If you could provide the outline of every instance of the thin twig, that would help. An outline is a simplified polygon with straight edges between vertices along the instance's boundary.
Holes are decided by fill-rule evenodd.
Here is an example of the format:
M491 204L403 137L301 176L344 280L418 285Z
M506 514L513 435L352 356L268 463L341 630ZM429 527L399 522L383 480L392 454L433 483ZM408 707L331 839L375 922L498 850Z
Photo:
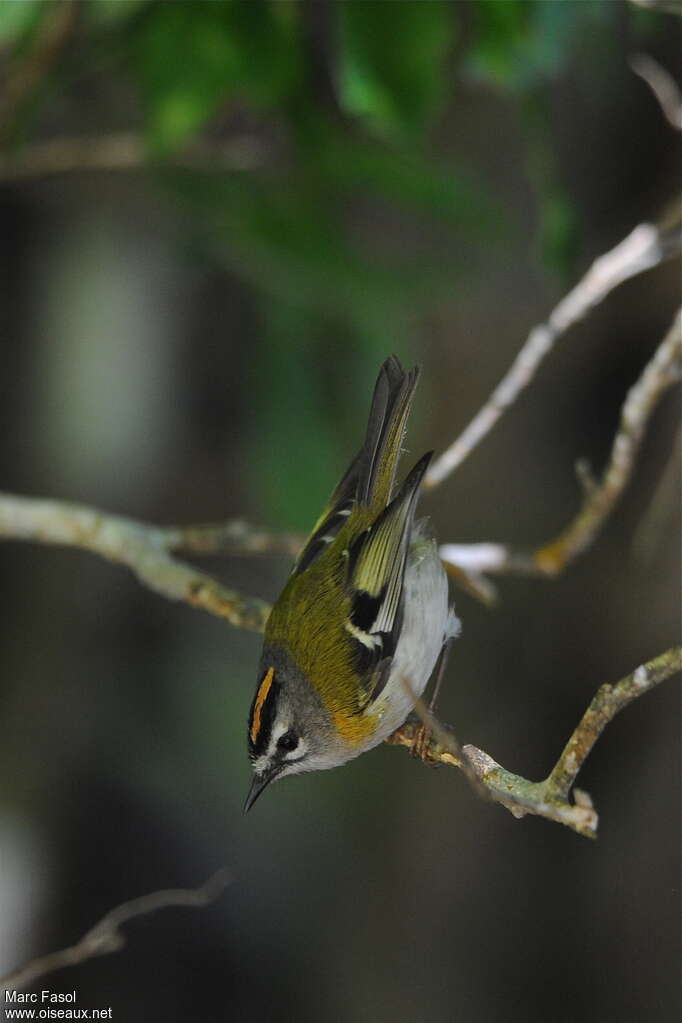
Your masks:
M440 555L447 568L451 566L479 578L486 573L500 574L507 573L557 575L594 541L620 498L632 475L645 431L652 414L662 396L682 375L682 310L680 310L656 352L626 396L608 463L600 480L591 480L589 486L584 487L584 501L581 510L560 534L531 553L516 551L501 543L445 544L440 547Z
M641 7L652 12L677 15L678 17L682 16L682 5L680 5L679 0L629 0L633 5Z
M143 136L133 132L120 132L101 136L57 137L27 145L15 153L0 157L0 183L14 183L67 173L110 172L146 169L154 166L147 143ZM195 139L184 149L174 153L166 159L165 163L176 166L217 172L247 170L262 166L265 161L265 144L253 135L242 135L224 142L207 139Z
M678 86L671 74L649 55L645 54L638 54L629 59L630 66L633 71L649 88L657 101L664 116L670 125L677 131L682 131L682 95Z
M614 440L609 461L599 484L588 492L581 511L559 536L535 551L533 558L542 572L554 576L592 543L623 492L632 474L638 452L650 417L663 393L682 377L682 309L677 314L668 332L638 380L628 393L622 408L619 427Z
M166 598L182 601L210 612L237 627L263 631L271 606L257 598L244 596L223 586L211 577L174 557L170 551L177 549L197 550L201 527L192 529L164 528L101 512L85 506L56 501L21 497L0 493L0 539L13 539L74 547L94 552L111 561L129 567L142 583ZM265 534L259 534L260 550L265 549ZM246 539L248 530L240 524Z
M176 906L203 908L215 902L232 880L225 869L219 869L201 887L194 889L171 889L157 891L125 902L110 911L74 945L32 960L22 967L0 979L0 990L12 991L29 986L37 979L63 968L81 963L96 956L112 954L124 947L126 939L121 929L123 925L136 918L148 915L160 909Z
M449 739L442 741L449 727L441 724L437 732L430 721L431 734L424 759L433 763L457 767L468 771L472 770L492 800L506 807L517 819L530 813L563 824L585 837L597 837L598 816L587 793L573 787L577 775L604 728L624 707L682 669L682 647L676 647L640 666L614 685L604 684L598 691L565 747L555 766L543 782L532 782L503 768L486 753L475 746L466 745L454 753ZM419 740L421 723L411 718L387 740L390 744L401 745L411 750ZM574 802L570 799L572 789Z
M657 224L640 224L628 236L609 252L596 259L581 281L555 307L546 323L533 328L509 370L496 387L491 396L456 440L432 463L425 477L425 487L432 488L437 486L464 461L485 437L533 379L541 363L561 337L621 283L659 264L680 252L680 238L676 223L679 216L678 210L668 222Z

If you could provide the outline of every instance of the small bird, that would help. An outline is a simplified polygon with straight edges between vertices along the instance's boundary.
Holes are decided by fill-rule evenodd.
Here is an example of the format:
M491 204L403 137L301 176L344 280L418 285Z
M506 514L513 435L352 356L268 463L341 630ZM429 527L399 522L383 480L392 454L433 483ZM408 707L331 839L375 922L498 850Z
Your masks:
M290 576L267 621L257 686L248 721L248 751L255 775L243 809L247 812L270 783L291 774L336 767L381 743L403 723L426 686L443 649L459 631L459 622L448 602L448 585L435 542L423 522L414 522L417 496L433 452L422 456L393 496L396 471L420 368L405 372L395 355L383 363L376 381L364 443L336 488L295 563Z

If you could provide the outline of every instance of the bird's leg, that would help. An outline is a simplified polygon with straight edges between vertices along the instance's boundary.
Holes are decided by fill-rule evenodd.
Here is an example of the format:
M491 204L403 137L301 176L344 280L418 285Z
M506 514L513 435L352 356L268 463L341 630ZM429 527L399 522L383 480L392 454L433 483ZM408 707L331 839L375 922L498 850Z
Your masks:
M428 707L429 714L433 715L447 665L453 638L449 637L442 645L437 661L435 682ZM428 760L428 750L431 732L426 723L423 721L416 735L411 753L424 761Z

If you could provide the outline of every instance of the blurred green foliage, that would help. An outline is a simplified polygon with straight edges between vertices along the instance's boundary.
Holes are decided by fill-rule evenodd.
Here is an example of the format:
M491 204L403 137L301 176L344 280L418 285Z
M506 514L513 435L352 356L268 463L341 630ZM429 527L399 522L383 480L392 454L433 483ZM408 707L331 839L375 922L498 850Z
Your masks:
M612 1L479 0L475 2L351 0L312 4L294 0L82 0L77 28L78 42L49 77L56 88L96 75L101 64L116 71L133 95L149 147L150 162L171 194L187 208L197 238L264 297L262 335L269 356L257 358L264 416L275 438L281 415L295 401L316 442L299 433L299 448L310 471L300 485L282 486L273 464L264 498L271 520L301 528L309 517L311 487L321 499L342 466L318 455L333 450L327 410L310 406L311 383L301 368L306 358L320 367L334 330L344 341L349 408L361 413L367 394L354 392L361 373L371 380L376 363L392 349L409 359L410 327L424 310L452 297L481 248L515 227L513 218L459 157L446 159L436 151L438 122L463 78L473 78L502 93L524 120L527 131L526 169L537 196L537 247L546 267L565 274L570 267L576 229L555 156L545 96L547 80L560 74L575 47L610 45ZM173 158L200 136L223 140L244 123L258 126L273 153L243 169L177 170ZM31 46L58 0L25 0L0 6L0 45L4 56L31 60ZM363 212L369 203L398 228L407 244L377 249L363 233ZM39 108L34 96L16 119L14 141L27 139ZM288 366L287 353L298 352L296 373ZM464 251L467 259L444 258L444 253Z
M40 16L40 9L41 5L33 0L23 3L6 3L0 7L0 46L18 46L29 32Z
M450 49L455 25L455 13L451 5L444 3L424 3L408 1L393 5L389 12L382 3L354 2L340 4L341 43L339 71L339 99L347 113L365 118L371 127L387 134L412 134L423 129L444 101L448 86L445 60Z
M540 85L543 79L557 74L562 69L577 38L583 39L606 21L607 5L603 0L581 0L577 2L551 2L547 0L484 0L476 5L477 15L473 42L466 63L472 73L486 79L507 90L521 92Z
M226 3L148 3L135 27L132 43L132 65L145 101L150 142L161 153L183 142L203 125L227 98L245 100L259 110L285 109L292 98L301 92L303 70L299 37L293 11L288 3L271 3L266 0L236 0Z

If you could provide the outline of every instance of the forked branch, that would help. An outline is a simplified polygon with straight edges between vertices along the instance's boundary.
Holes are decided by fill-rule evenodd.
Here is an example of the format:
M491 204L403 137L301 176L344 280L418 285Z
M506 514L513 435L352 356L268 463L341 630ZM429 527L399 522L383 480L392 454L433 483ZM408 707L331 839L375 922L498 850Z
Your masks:
M25 965L0 979L0 991L12 991L27 987L40 978L65 967L75 965L97 956L111 954L121 949L125 944L125 936L122 930L123 925L136 918L147 915L160 909L176 906L203 908L216 901L230 882L230 877L225 869L219 869L201 887L194 889L175 889L161 890L125 902L111 910L92 928L73 945L31 960Z
M680 310L652 358L628 393L622 407L618 429L614 438L608 463L599 481L586 481L583 505L579 512L557 536L530 553L519 552L499 543L463 544L444 544L439 550L445 565L478 580L486 573L506 573L513 572L551 576L557 575L594 541L623 493L632 475L640 447L652 414L664 393L682 377L682 310Z
M624 281L656 266L680 253L679 210L677 205L657 224L640 224L613 249L596 259L582 279L557 305L545 323L533 328L511 366L488 399L461 434L432 464L425 477L425 486L431 488L437 486L465 460L487 435L533 379L545 357L549 354L558 340Z
M531 813L563 824L585 837L596 838L599 818L587 793L573 787L578 773L605 727L617 713L641 695L682 670L682 647L676 647L641 665L614 685L605 684L600 687L566 745L555 766L544 781L532 782L505 769L486 753L473 745L459 746L448 726L432 721L419 705L417 709L431 734L423 759L427 762L457 767L477 779L489 797L507 808L517 819ZM420 740L421 722L411 718L387 740L390 744L401 745L413 750Z
M83 549L130 568L142 584L170 600L180 600L218 616L234 626L259 631L263 630L270 608L266 602L254 597L245 596L225 587L213 578L173 556L177 550L206 554L213 553L291 551L298 543L290 534L274 535L250 526L240 520L231 521L220 526L162 527L108 514L86 506L51 500L35 499L0 493L0 539L24 540Z

